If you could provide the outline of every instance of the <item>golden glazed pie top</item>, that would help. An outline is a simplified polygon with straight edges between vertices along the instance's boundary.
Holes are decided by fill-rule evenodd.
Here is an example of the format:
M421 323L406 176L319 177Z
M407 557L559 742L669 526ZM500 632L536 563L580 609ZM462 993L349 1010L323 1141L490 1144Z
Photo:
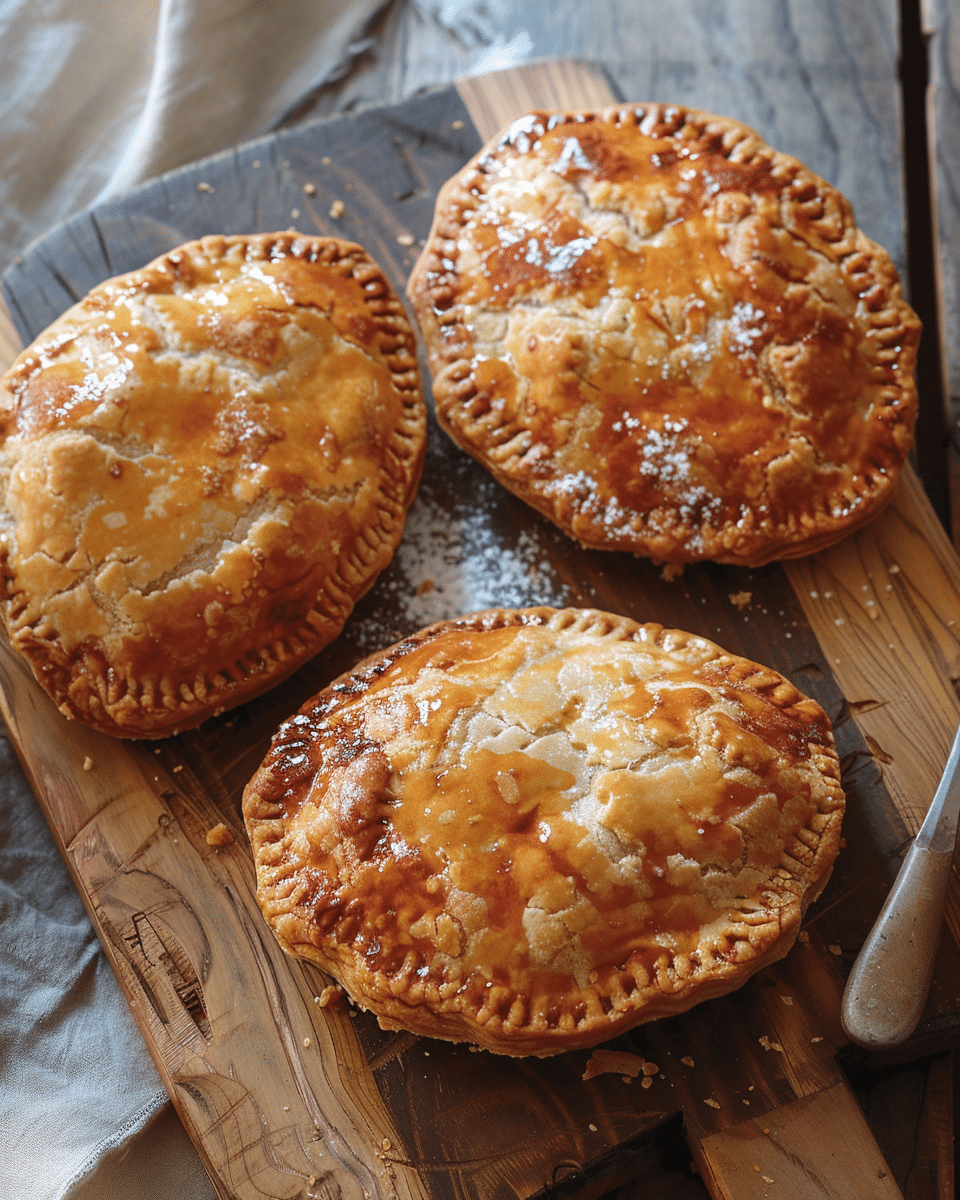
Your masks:
M2 555L2 614L11 639L64 713L117 736L165 736L263 691L337 636L354 602L392 557L419 477L426 435L412 329L382 272L360 247L333 239L273 234L206 238L177 249L138 271L104 282L51 326L16 362L0 383L0 548Z
M704 559L750 565L816 551L871 518L887 500L910 445L917 404L913 372L920 324L903 300L894 267L885 252L856 229L850 205L834 188L736 122L681 108L645 105L582 113L533 113L518 120L441 189L432 231L408 288L429 350L439 420L456 441L509 488L586 546L633 551L673 566Z
M282 726L242 802L257 866L259 902L283 947L326 968L385 1027L475 1043L500 1053L543 1055L597 1044L638 1023L674 1014L731 990L790 949L806 906L824 886L838 848L843 796L831 730L823 710L777 673L729 654L704 639L591 610L497 610L438 624L372 658L325 690Z

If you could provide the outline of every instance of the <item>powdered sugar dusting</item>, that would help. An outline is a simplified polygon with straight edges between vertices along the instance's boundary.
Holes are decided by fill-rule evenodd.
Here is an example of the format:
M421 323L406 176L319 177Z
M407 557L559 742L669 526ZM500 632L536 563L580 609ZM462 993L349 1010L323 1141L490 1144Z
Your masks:
M523 530L509 537L496 529L495 505L479 504L468 511L450 511L423 489L410 509L402 539L391 568L378 584L376 612L369 615L357 613L351 625L352 638L363 653L371 653L400 636L435 622L495 607L514 608L542 605L563 606L573 602L571 590L556 576L538 530ZM481 485L484 492L494 489L493 483Z

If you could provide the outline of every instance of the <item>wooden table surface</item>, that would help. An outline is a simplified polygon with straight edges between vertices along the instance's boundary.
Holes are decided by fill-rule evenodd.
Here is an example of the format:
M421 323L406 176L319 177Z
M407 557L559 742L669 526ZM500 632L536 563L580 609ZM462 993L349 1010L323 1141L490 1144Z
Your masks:
M928 500L911 473L897 502L856 546L789 565L789 581L909 831L914 833L937 780L960 708L955 690L960 671L960 571L950 543L950 517L960 511L960 469L953 443L960 406L960 312L957 264L960 230L960 112L958 108L956 30L947 0L913 3L729 3L675 5L664 21L662 7L644 3L552 7L554 28L532 42L536 52L571 51L599 61L622 97L680 101L743 119L779 148L796 154L851 196L861 224L897 261L926 329L920 372L922 407L916 463ZM851 1053L842 1061L891 1174L908 1200L938 1200L953 1195L954 1034L942 1037L931 1027L928 1040L887 1061ZM427 25L409 5L390 6L377 30L381 54L314 99L314 114L409 94L420 85L448 78L464 63L464 45L439 24ZM707 1194L700 1178L690 1172L686 1146L678 1133L664 1141L662 1162L619 1190L621 1200L670 1194L691 1199ZM720 1149L711 1160L724 1183L711 1182L711 1195L754 1195L735 1183L739 1164L724 1163ZM479 129L491 97L465 84L461 90ZM525 25L519 16L486 43L516 44ZM880 620L866 620L865 596L886 602ZM898 695L889 695L891 652L902 668ZM954 937L960 936L956 886L946 920ZM6 358L18 342L14 329L0 328ZM892 591L891 563L912 583ZM896 67L901 47L906 54L902 82ZM511 81L501 76L500 97Z

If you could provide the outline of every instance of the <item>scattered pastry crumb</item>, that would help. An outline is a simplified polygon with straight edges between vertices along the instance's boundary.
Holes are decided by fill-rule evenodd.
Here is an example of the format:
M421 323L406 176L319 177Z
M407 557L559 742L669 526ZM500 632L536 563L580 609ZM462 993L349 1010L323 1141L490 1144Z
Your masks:
M315 1001L321 1008L328 1007L335 1009L342 1005L344 998L344 991L339 985L331 984L324 988L319 996L315 998Z
M781 995L781 1001L787 1006L792 1006L794 1002L793 997L788 995Z
M895 564L891 564L888 569L889 574L895 575L900 573L901 569L899 565Z
M252 165L253 169L259 169L261 165L260 160L256 159L258 160L253 160Z
M811 1043L814 1044L820 1043L824 1040L822 1036L816 1036L811 1039Z
M308 1037L303 1037L303 1045L305 1048L309 1048L311 1044L311 1039Z
M640 1056L624 1051L613 1051L600 1048L594 1051L586 1065L582 1079L587 1080L598 1075L608 1073L619 1074L628 1080L640 1074L644 1067L644 1060Z
M691 1068L695 1066L695 1062L693 1058L689 1056L684 1056L681 1060L682 1064Z
M345 210L345 205L343 201L337 198L331 205L329 212L330 217L334 219L339 219Z
M435 589L436 585L432 579L425 579L420 583L416 589L416 596L422 596L428 594Z
M705 1099L704 1103L709 1106L715 1109L719 1110L721 1106L714 1098L710 1097L710 1098Z
M598 1131L598 1127L592 1123L590 1123L588 1127L591 1132L596 1132Z
M295 219L299 218L300 214L300 210L296 208L291 210L291 219Z
M83 771L90 771L93 767L94 763L92 758L89 756L85 756L83 763Z
M453 121L451 127L456 130L464 129L464 122L458 119Z
M650 1076L644 1076L641 1080L641 1086L644 1088L651 1088L654 1079Z
M320 161L322 165L330 165L332 159L328 156L323 156Z
M197 190L200 192L206 192L213 193L214 189L209 183L205 182L201 182L197 184Z
M642 1067L642 1072L644 1076L649 1076L651 1077L655 1075L659 1072L659 1067L654 1063L650 1061L644 1061Z
M216 847L226 846L232 844L234 840L233 835L225 823L221 822L209 829L206 835L206 841L208 845Z
M842 948L838 945L830 945L828 948L830 953L835 956L840 956L842 953Z
M410 234L406 233L397 236L396 240L399 245L407 247L414 245L414 237Z
M742 609L751 603L752 597L752 592L743 591L728 594L728 598L731 604L738 609Z
M798 940L803 944L809 944L810 938L809 932L805 930L801 930L798 935Z
M308 182L303 185L303 190L306 195L312 196L316 194L316 186L312 182Z
M761 1046L766 1050L773 1050L783 1054L783 1046L777 1042L772 1041L767 1035L761 1035L758 1039Z
M386 1151L389 1151L392 1147L392 1143L388 1138L384 1138L381 1142L381 1148Z
M283 1111L285 1112L289 1112L290 1110L288 1105L284 1105L283 1107Z
M183 770L183 768L182 764L178 765L173 768L173 773L178 773Z

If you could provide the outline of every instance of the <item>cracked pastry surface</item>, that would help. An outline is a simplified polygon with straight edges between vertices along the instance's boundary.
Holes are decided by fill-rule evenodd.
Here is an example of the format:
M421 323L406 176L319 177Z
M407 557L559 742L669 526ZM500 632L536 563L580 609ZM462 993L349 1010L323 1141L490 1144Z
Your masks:
M329 971L385 1027L479 1045L499 1053L545 1055L598 1044L642 1022L672 1015L732 990L791 948L805 908L826 884L838 847L844 802L832 733L824 711L779 674L724 651L705 639L589 609L494 610L437 624L370 658L327 688L282 725L242 801L253 848L261 909L284 949Z
M64 713L117 737L163 737L249 699L280 680L337 636L352 607L393 555L422 469L426 426L412 331L388 280L360 246L335 239L279 234L204 237L95 288L24 351L0 382L0 608L11 642Z
M535 112L519 119L442 188L432 230L408 287L428 349L439 421L459 445L484 464L499 481L587 547L631 551L674 567L705 559L752 566L821 549L868 521L887 502L911 443L916 407L914 368L920 323L904 301L890 257L857 228L850 205L836 189L735 121L677 107L651 104L580 113Z

